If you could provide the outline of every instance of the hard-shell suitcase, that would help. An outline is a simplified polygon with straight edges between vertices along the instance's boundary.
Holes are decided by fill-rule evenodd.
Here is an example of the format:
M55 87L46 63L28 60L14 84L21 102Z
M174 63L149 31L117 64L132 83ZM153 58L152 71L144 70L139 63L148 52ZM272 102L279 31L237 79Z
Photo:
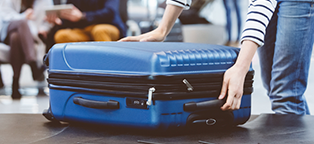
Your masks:
M240 49L224 46L203 44L181 43L125 42L88 42L86 43L72 43L58 44L54 45L45 58L46 64L49 65L49 76L48 80L50 92L50 108L44 114L47 119L56 121L77 122L86 122L90 123L149 129L168 129L192 126L231 125L243 124L249 119L251 110L251 98L253 78L254 71L251 67L245 79L244 92L239 110L231 111L221 111L220 108L225 101L216 99L220 93L224 72L233 65Z

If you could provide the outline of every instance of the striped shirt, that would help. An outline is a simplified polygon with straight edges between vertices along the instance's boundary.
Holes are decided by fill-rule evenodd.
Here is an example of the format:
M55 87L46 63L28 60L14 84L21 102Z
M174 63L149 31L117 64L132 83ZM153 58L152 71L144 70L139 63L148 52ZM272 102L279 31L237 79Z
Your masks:
M266 32L266 28L268 25L276 8L277 2L276 0L250 0L250 2L248 10L246 22L244 26L241 42L244 40L249 40L253 41L259 45L261 47L264 43L264 37Z
M182 7L186 10L189 9L192 2L192 0L167 0L166 3L167 4L169 4L177 6Z
M244 30L243 30L241 42L244 40L250 40L256 43L261 47L264 43L264 38L266 30L266 26L267 27L274 12L277 4L277 0L248 0L250 1L248 11L246 22L244 26ZM191 0L167 0L167 4L170 4L182 7L187 10L191 4Z

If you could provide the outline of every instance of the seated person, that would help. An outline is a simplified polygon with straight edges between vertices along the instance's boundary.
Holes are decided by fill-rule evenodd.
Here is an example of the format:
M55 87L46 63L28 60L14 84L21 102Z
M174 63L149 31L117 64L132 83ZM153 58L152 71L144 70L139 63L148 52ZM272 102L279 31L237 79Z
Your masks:
M58 16L55 14L47 14L47 20L52 23L56 24L58 28L53 36L54 41L57 43L73 42L96 41L116 41L126 35L126 26L120 17L119 12L119 0L68 0L66 4L73 4L73 8L70 10L61 10Z
M45 70L44 66L40 66L37 62L37 56L35 46L34 35L45 35L49 29L49 27L39 29L35 30L36 34L32 34L31 28L33 23L30 21L37 21L39 17L35 17L34 11L39 9L48 4L52 4L52 0L14 0L16 1L8 0L1 0L0 5L0 41L10 46L10 63L12 67L13 71L12 94L12 99L18 99L22 97L19 91L19 80L22 66L25 62L30 65L32 72L33 79L40 81L44 80L43 70Z

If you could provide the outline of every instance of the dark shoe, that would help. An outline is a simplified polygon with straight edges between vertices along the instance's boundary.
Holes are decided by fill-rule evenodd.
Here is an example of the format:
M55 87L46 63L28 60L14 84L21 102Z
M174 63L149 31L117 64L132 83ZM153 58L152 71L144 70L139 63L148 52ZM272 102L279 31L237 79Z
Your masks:
M45 70L46 69L45 66L42 66L38 68L37 64L36 62L32 62L28 64L30 65L32 72L33 80L38 81L43 81L44 79L45 78L43 73Z
M38 91L37 96L47 96L47 94L43 91L45 90L41 87L42 88L38 88Z
M12 96L11 94L12 99L20 99L22 96L19 91L19 79L13 77L12 90Z
M12 96L11 94L12 99L21 99L22 96L18 90L14 90L16 91L12 91Z

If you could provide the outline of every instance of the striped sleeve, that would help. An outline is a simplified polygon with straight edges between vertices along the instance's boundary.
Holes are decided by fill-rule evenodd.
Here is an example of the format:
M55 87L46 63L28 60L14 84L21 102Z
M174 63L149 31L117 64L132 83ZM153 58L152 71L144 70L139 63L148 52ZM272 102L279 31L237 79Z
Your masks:
M277 4L277 0L250 0L250 3L247 16L246 22L244 26L244 29L242 34L241 43L245 40L250 40L256 43L260 46L264 45L264 37L266 32L266 28L268 25L275 10Z
M167 0L166 3L167 4L169 4L177 6L182 7L186 10L188 10L190 7L192 0Z

